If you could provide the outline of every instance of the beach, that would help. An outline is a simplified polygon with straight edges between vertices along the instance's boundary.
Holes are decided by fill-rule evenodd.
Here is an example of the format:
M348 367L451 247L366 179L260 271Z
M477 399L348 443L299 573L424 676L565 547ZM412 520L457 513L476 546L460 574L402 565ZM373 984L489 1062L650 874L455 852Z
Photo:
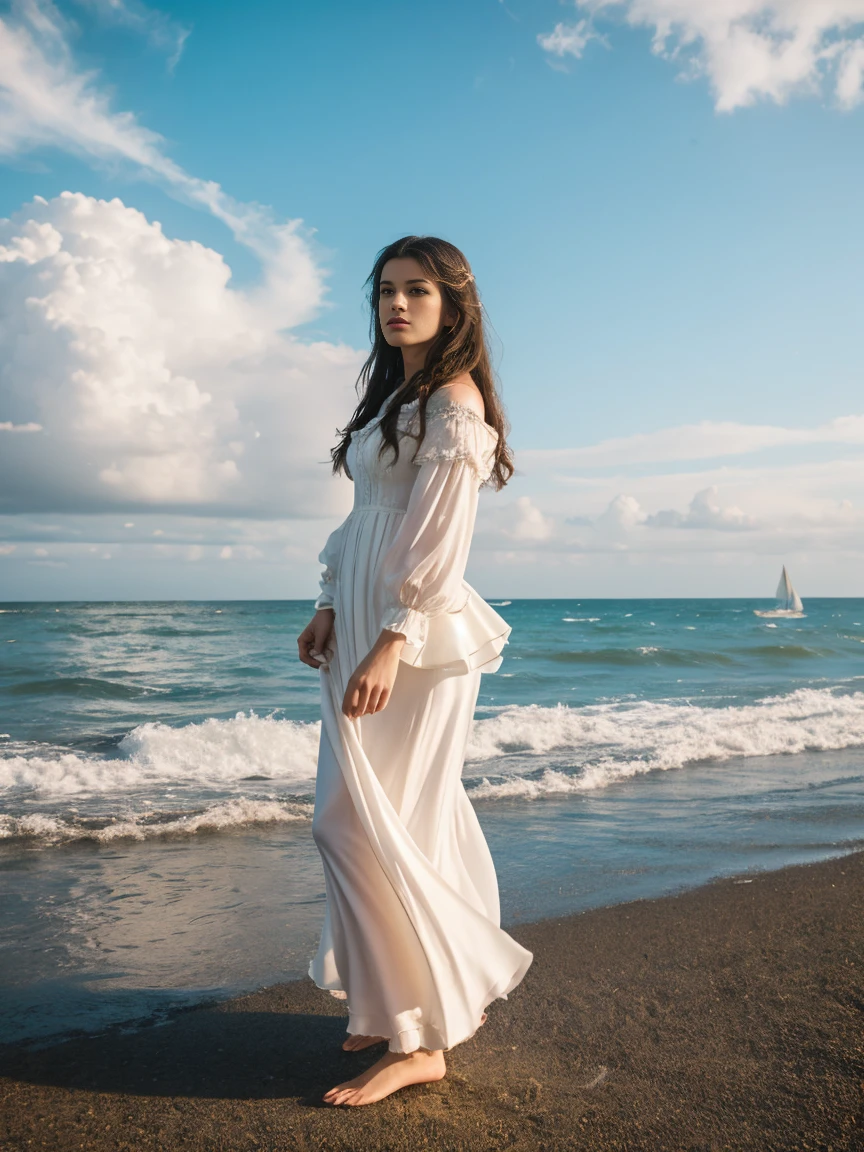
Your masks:
M365 1109L333 1109L319 1102L323 1091L378 1059L381 1049L343 1055L344 1005L303 979L176 1014L156 1026L109 1030L42 1047L8 1046L0 1054L3 1105L0 1148L17 1149L172 1150L398 1150L565 1149L690 1152L859 1151L864 1138L864 851L835 859L718 879L696 889L520 926L513 933L536 957L525 979L506 1001L493 1002L486 1025L448 1056L448 1076L440 1083L410 1088Z
M298 662L290 648L312 609L307 601L6 603L0 618L0 868L6 899L0 902L0 1042L50 1041L258 990L304 976L317 944L324 912L323 874L311 833L320 709L318 674ZM483 678L463 779L496 862L505 928L676 892L725 875L821 860L864 846L864 600L809 601L806 619L775 622L753 615L759 601L526 600L493 602L514 628L500 672Z

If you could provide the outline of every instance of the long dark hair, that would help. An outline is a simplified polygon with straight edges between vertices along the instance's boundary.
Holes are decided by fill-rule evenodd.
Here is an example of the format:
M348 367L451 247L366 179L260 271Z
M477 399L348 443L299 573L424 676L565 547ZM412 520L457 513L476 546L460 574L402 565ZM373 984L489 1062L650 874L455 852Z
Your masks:
M434 237L406 236L381 249L366 283L369 288L371 352L355 384L360 400L347 427L339 432L341 438L331 452L334 473L348 472L346 456L352 434L365 427L391 398L380 424L383 440L381 451L391 448L398 459L397 420L401 406L417 399L419 412L418 447L425 433L427 401L436 390L467 370L484 399L486 422L498 432L496 457L490 481L498 490L505 485L515 471L506 441L507 424L497 392L482 320L483 309L469 265L463 253L451 243ZM424 367L404 381L401 349L388 345L381 327L378 309L382 271L388 260L401 257L415 258L428 278L439 284L445 308L449 305L458 317L452 326L444 326L429 350Z

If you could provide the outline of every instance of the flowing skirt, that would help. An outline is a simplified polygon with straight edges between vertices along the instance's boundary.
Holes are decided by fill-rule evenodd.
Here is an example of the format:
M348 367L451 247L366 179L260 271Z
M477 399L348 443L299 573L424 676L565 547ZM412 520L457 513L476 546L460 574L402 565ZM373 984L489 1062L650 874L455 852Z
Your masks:
M358 662L374 642L374 612L357 614L340 599L336 605L335 638L330 666L321 670L322 726L312 832L322 860L326 891L326 909L320 945L308 973L319 987L345 993L349 1012L348 1033L388 1036L390 1051L447 1050L475 1033L487 1004L506 994L520 982L534 957L501 929L497 880L490 852L460 777L480 682L480 671L461 673L415 668L401 662L391 698L382 712L350 722L340 710L345 687Z

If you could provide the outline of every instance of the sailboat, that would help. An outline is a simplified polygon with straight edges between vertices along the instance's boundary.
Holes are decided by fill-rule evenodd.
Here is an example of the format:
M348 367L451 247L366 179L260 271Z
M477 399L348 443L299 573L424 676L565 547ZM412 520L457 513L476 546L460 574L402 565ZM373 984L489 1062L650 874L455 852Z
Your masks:
M778 618L802 618L804 614L802 601L794 588L784 565L776 593L777 605L774 610L754 610L754 614L760 617Z

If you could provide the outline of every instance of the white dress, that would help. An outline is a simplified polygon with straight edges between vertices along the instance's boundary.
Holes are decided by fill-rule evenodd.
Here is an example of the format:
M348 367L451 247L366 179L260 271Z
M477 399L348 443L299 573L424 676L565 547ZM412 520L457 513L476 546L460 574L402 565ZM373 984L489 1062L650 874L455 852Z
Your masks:
M403 406L399 416L400 457L394 465L389 448L380 458L380 415L352 437L347 460L355 484L354 507L344 523L330 536L319 559L325 565L317 607L332 606L336 614L328 666L321 668L322 722L312 833L322 858L327 893L321 942L308 970L317 985L347 998L349 1033L388 1036L390 1051L446 1050L472 1036L485 1008L519 984L534 957L500 928L499 891L491 854L460 778L482 672L496 671L511 628L463 579L477 508L479 487L491 474L498 434L469 408L438 392L428 400L426 434L413 461L417 440L406 433L417 421L417 401ZM340 710L348 678L385 628L407 636L392 694L384 711L351 721Z

